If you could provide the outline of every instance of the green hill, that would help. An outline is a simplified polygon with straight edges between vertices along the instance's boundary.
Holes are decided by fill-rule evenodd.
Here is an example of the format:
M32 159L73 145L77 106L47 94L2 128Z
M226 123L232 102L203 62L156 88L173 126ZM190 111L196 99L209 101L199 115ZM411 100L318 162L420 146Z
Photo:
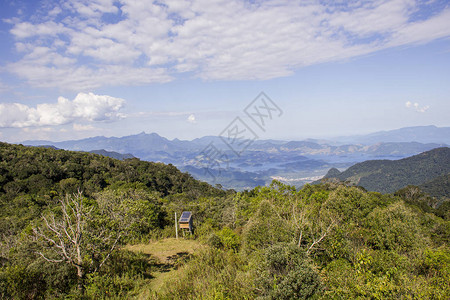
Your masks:
M37 195L43 198L51 198L58 194L62 194L80 189L88 196L100 191L108 187L126 184L139 184L151 191L159 192L162 196L180 193L189 193L193 195L205 194L204 195L222 193L220 191L203 182L196 180L187 173L182 173L175 166L143 161L135 158L122 161L104 156L90 153L69 151L38 147L30 147L0 143L0 199L11 199L20 194L30 194Z
M445 197L450 198L450 174L446 174L435 178L432 180L422 184L419 186L423 192L435 197Z
M101 155L112 158L120 160L135 158L136 157L131 154L127 153L128 154L122 154L117 152L111 151L107 151L103 149L99 149L101 150L93 150L88 152L91 153Z
M335 169L331 169L324 178L327 179L333 178L363 187L370 191L375 191L383 193L392 193L408 185L421 185L433 180L438 177L443 176L447 178L450 173L450 148L444 147L435 149L413 156L399 160L372 160L359 163L340 173ZM429 186L433 185L433 190L440 190L439 196L448 195L448 188L437 188L437 184L446 183L442 178Z

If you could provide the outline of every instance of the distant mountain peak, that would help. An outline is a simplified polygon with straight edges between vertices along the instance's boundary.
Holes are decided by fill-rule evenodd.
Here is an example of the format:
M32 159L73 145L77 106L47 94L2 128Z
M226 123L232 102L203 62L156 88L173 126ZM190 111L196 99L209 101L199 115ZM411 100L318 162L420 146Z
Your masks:
M341 173L338 169L333 167L333 168L330 169L324 177L325 178L330 178L339 176Z
M124 154L113 151L109 151L102 149L98 149L100 150L93 150L88 152L91 153L101 155L112 158L122 160L133 158L136 158L133 155L128 153Z
M391 130L374 132L366 135L358 135L335 138L336 142L345 143L372 144L383 142L381 143L394 142L416 142L425 144L429 143L446 144L450 144L450 127L438 127L434 125L428 125L424 126L417 126L407 127Z

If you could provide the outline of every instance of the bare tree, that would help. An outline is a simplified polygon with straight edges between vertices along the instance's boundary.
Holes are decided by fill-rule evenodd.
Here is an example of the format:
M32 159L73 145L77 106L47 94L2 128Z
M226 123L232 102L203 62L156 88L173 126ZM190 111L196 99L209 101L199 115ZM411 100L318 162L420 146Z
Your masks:
M306 253L308 255L327 237L339 222L337 217L329 212L328 212L322 207L317 210L309 207L300 207L298 203L294 203L292 206L292 218L293 224L299 232L298 247L302 246L304 231L306 231L312 240L311 244L307 246Z
M313 240L311 244L308 248L306 252L308 256L322 240L330 233L332 229L336 226L337 222L335 219L331 219L327 225L325 224L320 224L320 230L314 235L313 236Z
M97 271L110 256L116 247L120 238L120 234L113 238L111 234L107 234L105 229L95 233L89 228L89 222L92 218L92 208L85 208L83 204L83 198L82 194L79 190L78 193L72 194L58 200L61 206L61 214L57 216L53 213L47 216L42 216L43 226L33 228L33 232L38 239L44 242L46 251L36 251L40 256L48 262L57 263L67 263L76 268L78 279L78 288L80 293L84 293L84 288L83 281L87 270ZM85 255L88 254L88 249L94 249L97 245L88 244L95 239L88 239L94 234L98 243L100 243L99 248L103 249L108 245L106 252L102 256L102 260L92 269L92 261L89 263L84 260Z

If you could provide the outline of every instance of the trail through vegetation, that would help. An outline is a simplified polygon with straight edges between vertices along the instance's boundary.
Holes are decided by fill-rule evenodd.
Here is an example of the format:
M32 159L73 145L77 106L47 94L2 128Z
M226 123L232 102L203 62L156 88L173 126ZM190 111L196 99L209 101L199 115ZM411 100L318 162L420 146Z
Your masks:
M152 241L147 244L139 244L126 246L126 249L136 253L142 253L149 256L149 258L152 262L152 278L148 286L139 296L139 298L144 298L149 295L156 296L163 284L170 278L176 277L176 273L179 267L191 257L197 251L206 247L199 242L200 241L190 239L178 238L168 238L160 240Z

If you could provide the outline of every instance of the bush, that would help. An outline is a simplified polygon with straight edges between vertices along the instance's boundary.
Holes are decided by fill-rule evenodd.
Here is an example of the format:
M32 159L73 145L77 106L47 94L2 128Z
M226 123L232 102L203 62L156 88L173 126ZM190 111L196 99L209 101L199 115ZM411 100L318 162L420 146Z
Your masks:
M222 248L223 246L221 239L217 234L213 233L209 236L209 237L207 242L210 247L218 249Z
M320 288L320 282L317 273L311 268L305 265L303 265L287 273L283 280L279 283L277 288L273 292L273 299L306 299L312 297Z
M108 274L100 275L95 273L93 274L88 274L87 277L86 294L87 298L92 299L100 299L116 297L121 298L125 298L130 291L135 288L136 282L136 278L128 275L120 276L111 276Z
M243 236L243 246L247 253L260 249L264 249L279 242L291 242L294 238L294 233L285 221L279 217L271 203L267 201L262 201L255 215L248 222L244 229Z
M257 267L257 278L255 283L261 290L261 296L271 299L306 299L318 293L321 289L321 285L318 274L311 266L304 252L296 246L292 244L282 244L273 245L265 251L262 262Z
M46 284L42 273L31 272L22 266L9 266L0 271L0 299L38 299L43 298L46 290Z
M397 202L385 208L375 208L372 213L368 215L367 221L367 226L371 231L371 235L368 239L369 244L375 249L382 250L394 250L398 252L408 252L420 246L418 245L425 245L429 242L424 237L419 223L418 216L409 208L404 205L403 202Z
M225 249L233 250L237 251L240 245L240 238L233 230L228 227L225 227L220 231L217 234L220 239L221 244L222 244Z
M245 262L240 259L239 255L231 251L226 251L219 249L209 248L195 254L192 260L177 270L177 275L166 282L158 294L158 299L254 299L252 282L245 270Z

